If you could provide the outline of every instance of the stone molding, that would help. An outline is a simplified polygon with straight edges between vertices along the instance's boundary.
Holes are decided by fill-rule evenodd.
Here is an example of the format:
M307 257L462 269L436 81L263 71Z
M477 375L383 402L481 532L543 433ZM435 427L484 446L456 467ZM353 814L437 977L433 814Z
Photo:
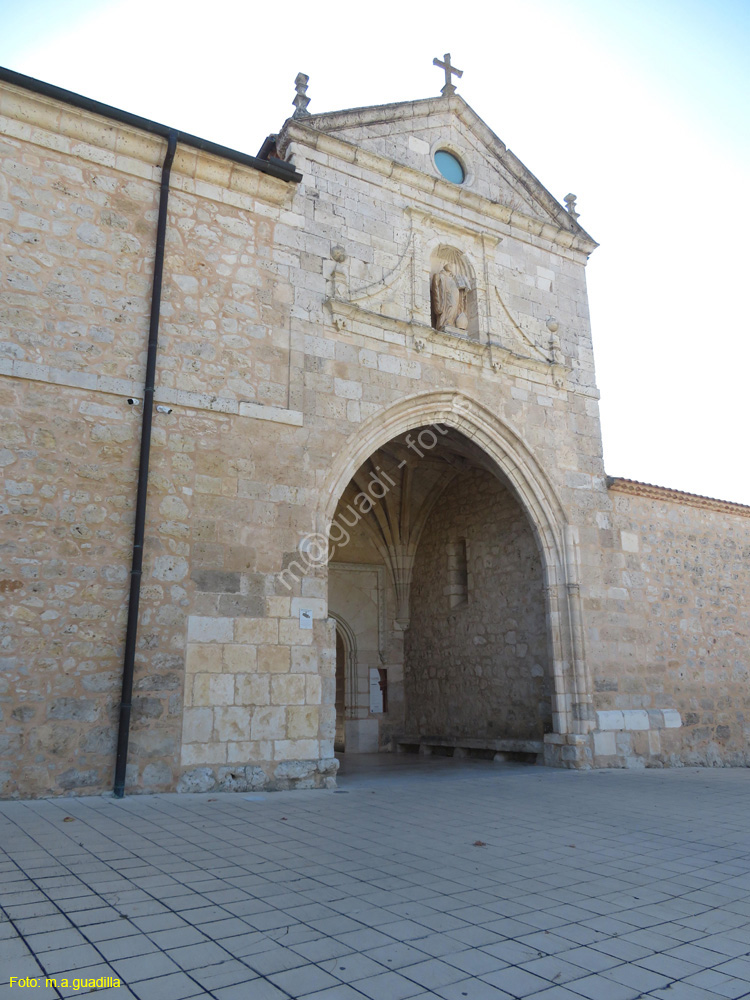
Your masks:
M607 490L624 494L637 496L655 500L678 503L682 505L731 514L743 517L750 517L750 506L730 501L726 501L685 492L669 488L618 477L607 477Z
M62 387L72 387L109 395L140 398L143 393L143 383L100 375L86 371L73 371L28 362L0 359L0 376L41 382ZM155 391L156 402L268 421L296 426L303 426L303 414L299 411L251 402L245 402L200 392L157 387Z
M403 336L402 346L410 345L420 354L446 357L496 373L503 371L505 375L520 377L542 385L558 393L561 389L599 400L600 393L595 387L579 386L567 381L572 372L570 367L519 355L495 343L491 343L491 357L488 344L438 331L427 325L374 312L352 302L333 298L324 300L324 306L331 315L333 324L339 330L351 329L353 324L358 323L357 334L382 339L382 329ZM368 334L368 328L378 332Z

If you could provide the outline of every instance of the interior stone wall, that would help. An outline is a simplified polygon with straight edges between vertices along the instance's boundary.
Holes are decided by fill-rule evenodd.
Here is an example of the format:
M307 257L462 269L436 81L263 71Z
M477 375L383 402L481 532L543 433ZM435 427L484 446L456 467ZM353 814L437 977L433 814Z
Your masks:
M381 636L380 617L385 618L385 610L382 606L386 600L385 569L381 564L356 564L339 562L332 563L329 572L328 606L330 611L336 613L347 623L356 639L356 691L347 683L346 702L351 718L367 718L369 714L369 669L382 666L381 653L385 654L385 636Z
M407 733L436 738L473 737L541 739L545 730L551 729L551 695L541 557L525 514L511 493L487 471L475 469L455 480L439 500L425 528L416 554L411 591L411 623L406 635L405 689ZM451 609L451 557L455 543L466 540L468 571L468 601Z

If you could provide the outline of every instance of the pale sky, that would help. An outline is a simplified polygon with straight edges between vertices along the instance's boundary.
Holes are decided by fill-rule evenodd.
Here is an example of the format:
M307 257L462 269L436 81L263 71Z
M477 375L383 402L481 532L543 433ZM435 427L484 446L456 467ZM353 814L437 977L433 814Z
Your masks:
M378 3L214 0L210 3L187 0L0 0L0 64L124 109L250 153L291 114L297 71L310 74L311 113L437 95L444 79L431 60L450 50L454 64L465 71L457 90L560 202L570 190L577 195L581 223L601 245L588 264L588 280L607 473L750 505L747 414L750 332L747 303L750 229L750 137L747 108L750 89L750 5L744 0L475 0L414 6L387 0Z

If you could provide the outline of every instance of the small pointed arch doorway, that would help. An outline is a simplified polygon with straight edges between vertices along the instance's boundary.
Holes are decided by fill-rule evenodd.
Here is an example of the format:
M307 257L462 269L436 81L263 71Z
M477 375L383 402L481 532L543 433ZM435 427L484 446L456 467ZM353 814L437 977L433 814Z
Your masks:
M356 711L357 661L357 643L355 633L340 614L331 610L330 614L335 623L336 641L335 690L335 706L336 714L334 748L335 753L343 753L346 749L346 721L355 717Z

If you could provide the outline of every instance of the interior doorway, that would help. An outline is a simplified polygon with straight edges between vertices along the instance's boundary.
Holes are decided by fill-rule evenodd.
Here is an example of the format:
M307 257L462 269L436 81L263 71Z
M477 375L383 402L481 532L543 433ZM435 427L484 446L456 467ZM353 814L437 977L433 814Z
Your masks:
M336 633L336 641L335 708L336 714L334 748L335 753L345 753L345 724L346 702L346 649L343 637L339 626L337 624Z

